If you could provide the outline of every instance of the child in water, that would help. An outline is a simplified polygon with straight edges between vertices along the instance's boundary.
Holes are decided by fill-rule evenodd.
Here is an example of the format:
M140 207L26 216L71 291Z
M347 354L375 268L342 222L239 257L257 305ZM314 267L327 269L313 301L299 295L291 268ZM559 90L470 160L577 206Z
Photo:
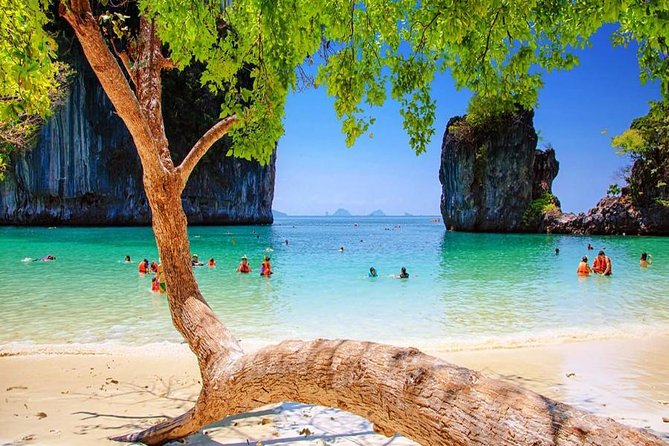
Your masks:
M580 276L588 276L591 272L592 271L588 264L588 260L587 256L583 256L582 259L577 268L577 274Z
M216 267L216 262L214 258L210 258L207 264L207 266L211 268Z

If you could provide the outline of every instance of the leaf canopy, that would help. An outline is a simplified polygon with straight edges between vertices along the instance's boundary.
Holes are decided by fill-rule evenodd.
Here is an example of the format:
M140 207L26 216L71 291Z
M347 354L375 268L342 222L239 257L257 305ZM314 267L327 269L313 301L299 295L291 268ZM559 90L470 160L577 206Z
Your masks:
M543 74L552 70L571 69L579 63L574 51L588 46L588 39L605 23L619 23L613 42L621 46L637 41L641 81L659 80L663 98L669 98L669 1L648 0L427 0L335 0L314 2L305 0L138 0L140 12L155 20L159 36L172 60L182 69L195 62L205 67L200 81L213 91L225 94L220 117L236 114L241 122L230 132L235 143L230 155L267 162L283 129L282 121L287 95L298 88L298 70L315 75L315 84L334 97L334 107L349 146L373 124L373 109L391 98L399 102L405 130L416 153L423 152L434 133L435 103L430 87L436 72L450 72L458 87L474 91L473 113L499 112L518 105L528 108L536 106ZM44 114L48 108L48 89L53 88L55 48L54 41L44 29L48 21L47 0L0 0L0 28L4 34L0 47L0 66L2 70L0 121L13 120L20 112Z

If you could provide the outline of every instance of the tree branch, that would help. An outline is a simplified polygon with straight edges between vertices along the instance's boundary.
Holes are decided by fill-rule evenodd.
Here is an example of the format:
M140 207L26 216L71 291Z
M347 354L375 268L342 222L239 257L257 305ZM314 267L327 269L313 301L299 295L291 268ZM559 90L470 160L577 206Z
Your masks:
M64 0L59 3L59 13L70 25L74 31L81 45L85 55L104 90L131 134L137 148L144 171L159 174L161 170L161 166L157 157L150 149L154 144L147 122L137 98L133 92L116 59L109 49L104 40L97 22L93 14L88 0L72 0L69 5Z
M211 381L206 380L195 407L185 414L141 432L114 438L118 441L139 441L153 446L184 436L184 431L195 432L200 427L233 414L242 413L266 404L284 401L294 401L340 408L360 415L372 422L376 431L388 436L399 433L425 445L443 445L466 446L476 445L573 446L594 445L623 446L662 446L665 442L651 434L552 400L515 385L485 377L479 373L424 354L413 348L402 348L368 342L320 339L312 341L287 341L241 357L235 362L220 367L220 374Z
M201 158L205 155L212 145L225 135L237 120L236 114L223 119L214 125L196 142L182 162L176 169L181 176L182 180L182 187L184 187L191 173Z

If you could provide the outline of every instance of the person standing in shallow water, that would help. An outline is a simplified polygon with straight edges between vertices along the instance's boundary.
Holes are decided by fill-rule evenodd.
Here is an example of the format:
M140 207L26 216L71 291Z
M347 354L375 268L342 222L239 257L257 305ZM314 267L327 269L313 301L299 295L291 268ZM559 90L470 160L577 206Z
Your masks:
M370 278L378 277L377 272L373 266L371 268L370 266L369 272L368 274Z
M651 265L652 265L652 255L650 255L645 252L644 251L641 255L640 260L640 266L643 267L647 267Z
M251 272L251 269L249 263L248 265L248 260L246 256L243 256L237 269L237 272L243 273L247 273Z
M592 271L588 264L588 260L587 256L583 256L582 259L577 268L577 274L580 276L589 276L589 275Z
M600 250L592 265L592 272L603 275L608 276L612 274L612 262L609 256L606 255L603 250Z
M260 275L263 276L268 277L272 275L273 273L271 270L270 256L266 256L261 264L261 268Z
M407 279L409 278L409 274L406 270L406 267L403 266L401 269L401 272L399 276L400 279Z

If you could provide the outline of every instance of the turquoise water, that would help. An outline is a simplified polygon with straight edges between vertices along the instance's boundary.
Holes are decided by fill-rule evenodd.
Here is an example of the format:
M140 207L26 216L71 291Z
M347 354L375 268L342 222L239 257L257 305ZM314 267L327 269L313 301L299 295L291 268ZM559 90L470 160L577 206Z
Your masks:
M669 334L669 238L649 237L474 234L447 232L429 217L333 218L306 217L278 219L273 226L239 227L191 227L189 235L193 252L203 260L215 257L219 266L195 268L203 293L218 315L242 341L267 342L290 338L341 337L454 349L549 343L569 339ZM157 254L151 228L22 228L0 227L0 324L0 345L18 347L37 344L108 344L132 345L182 341L172 326L165 297L150 292L150 276L139 277L136 263L143 258L156 259ZM575 273L580 256L588 255L591 262L596 252L585 250L589 242L598 250L602 246L613 260L613 277L578 278ZM260 260L269 251L275 272L270 280L258 276ZM246 276L235 272L240 256L247 255L254 272ZM637 265L640 252L652 252L655 264L644 270ZM55 262L23 262L24 257L40 257L55 254ZM403 281L393 277L405 265L412 278ZM373 264L380 276L370 280L366 273ZM133 264L122 263L125 254L132 256Z

